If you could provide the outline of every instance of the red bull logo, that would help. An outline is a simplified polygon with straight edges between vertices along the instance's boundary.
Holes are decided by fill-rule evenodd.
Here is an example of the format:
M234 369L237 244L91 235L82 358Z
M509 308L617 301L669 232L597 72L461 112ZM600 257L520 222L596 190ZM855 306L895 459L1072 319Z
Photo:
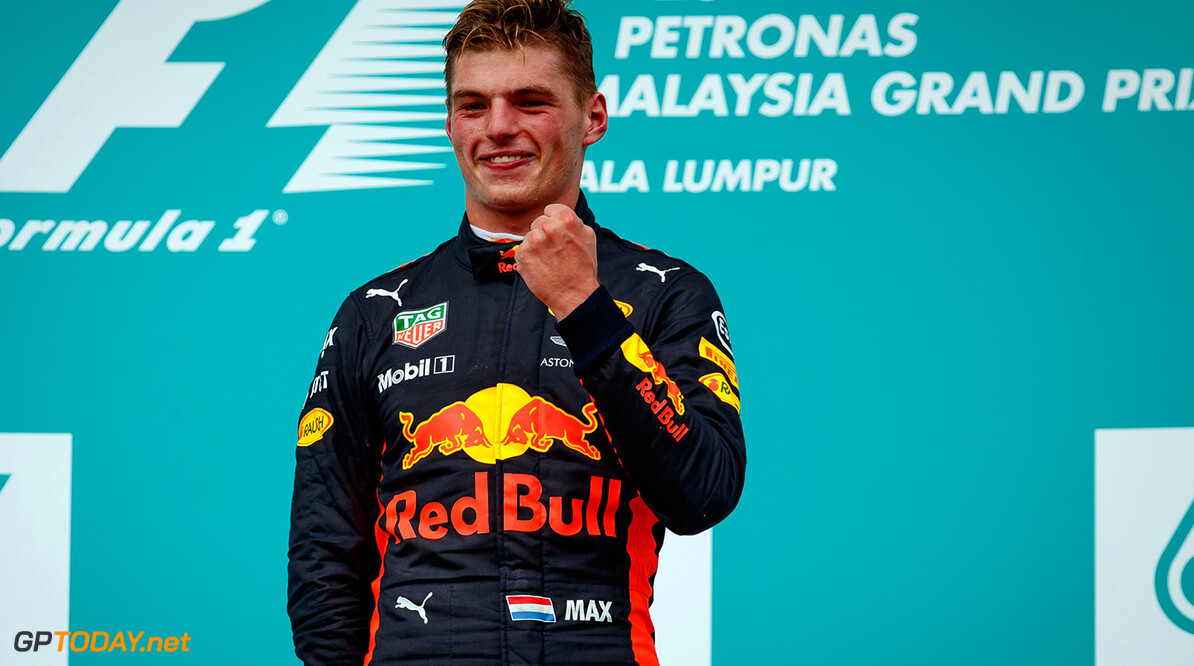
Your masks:
M616 517L620 502L621 480L591 475L586 497L583 492L568 496L545 496L544 481L531 474L504 474L501 481L501 529L507 532L537 532L546 528L563 536L575 536L583 531L590 536L617 537ZM490 512L489 475L482 471L474 474L473 489L455 500L433 501L421 500L416 489L408 489L396 495L385 505L382 527L397 542L419 538L437 540L454 533L463 536L489 534L493 529Z
M597 429L596 407L591 401L582 408L583 421L543 398L530 395L518 386L503 383L477 392L467 398L444 407L415 427L413 414L405 412L399 414L405 438L413 444L402 460L403 469L408 469L438 449L443 456L461 451L478 462L487 464L521 455L528 450L546 452L556 441L593 460L600 460L600 452L584 438Z
M650 350L638 334L634 333L622 343L621 347L625 359L634 367L648 374L655 384L665 386L667 396L674 407L675 414L682 416L685 412L684 398L677 385L669 379L663 365L655 360Z
M662 425L666 427L668 433L678 442L687 434L689 428L676 419L677 415L667 403L667 398L656 399L655 391L656 386L649 377L644 377L636 387L645 403L647 403Z
M517 271L517 264L515 258L516 251L521 244L516 244L508 249L504 250L500 253L497 265L497 271L501 274Z

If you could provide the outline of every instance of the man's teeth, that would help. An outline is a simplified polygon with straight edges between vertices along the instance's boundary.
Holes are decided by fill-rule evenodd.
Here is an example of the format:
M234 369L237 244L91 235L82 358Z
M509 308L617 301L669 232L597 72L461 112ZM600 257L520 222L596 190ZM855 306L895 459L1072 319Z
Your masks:
M502 156L496 156L488 159L491 163L506 163L519 160L524 156L504 155Z

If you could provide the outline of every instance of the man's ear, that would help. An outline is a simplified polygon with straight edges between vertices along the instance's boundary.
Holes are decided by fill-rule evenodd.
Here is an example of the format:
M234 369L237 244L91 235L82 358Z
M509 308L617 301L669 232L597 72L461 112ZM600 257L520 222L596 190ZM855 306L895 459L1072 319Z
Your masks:
M589 146L603 137L608 128L608 113L606 99L602 93L596 92L590 99L586 109L588 122L583 142L583 146Z

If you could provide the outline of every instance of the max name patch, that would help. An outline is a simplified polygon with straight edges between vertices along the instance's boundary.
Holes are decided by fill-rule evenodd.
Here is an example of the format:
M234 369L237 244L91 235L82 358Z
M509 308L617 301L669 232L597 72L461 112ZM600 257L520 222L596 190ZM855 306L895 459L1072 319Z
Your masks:
M449 303L445 302L425 309L400 312L396 316L394 322L394 343L403 345L410 348L417 348L446 329L446 317Z
M315 408L302 417L299 426L299 433L298 446L308 446L322 439L324 434L330 429L333 423L333 418L331 414L322 408Z

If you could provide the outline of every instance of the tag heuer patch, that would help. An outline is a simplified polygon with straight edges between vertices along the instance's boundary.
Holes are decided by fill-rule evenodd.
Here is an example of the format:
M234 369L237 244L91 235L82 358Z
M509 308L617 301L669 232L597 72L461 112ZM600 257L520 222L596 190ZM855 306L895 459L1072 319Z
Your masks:
M400 312L394 319L394 343L403 345L412 348L417 348L430 339L445 330L448 303L446 302L425 309Z

